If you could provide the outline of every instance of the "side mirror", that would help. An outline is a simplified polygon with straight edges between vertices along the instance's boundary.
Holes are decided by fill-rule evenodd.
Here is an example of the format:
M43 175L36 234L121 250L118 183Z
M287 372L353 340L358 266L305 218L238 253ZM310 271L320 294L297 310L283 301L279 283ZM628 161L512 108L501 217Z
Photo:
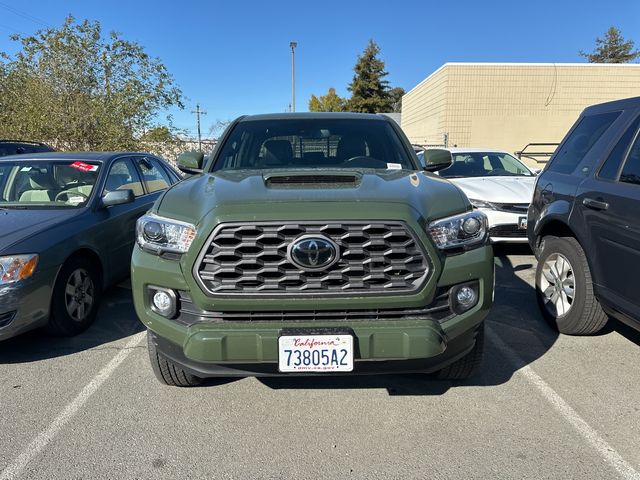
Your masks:
M424 152L424 170L431 172L439 171L440 170L445 169L451 166L453 162L453 158L451 153L449 150L441 149L426 149Z
M189 174L193 174L202 173L204 154L201 152L186 152L179 155L177 159L177 163L178 169L185 173Z
M533 174L537 176L538 175L542 172L542 169L538 168L532 168L531 170Z
M107 207L117 205L130 203L134 202L135 198L133 191L130 189L124 189L122 190L117 190L109 192L102 197L101 202L101 207Z

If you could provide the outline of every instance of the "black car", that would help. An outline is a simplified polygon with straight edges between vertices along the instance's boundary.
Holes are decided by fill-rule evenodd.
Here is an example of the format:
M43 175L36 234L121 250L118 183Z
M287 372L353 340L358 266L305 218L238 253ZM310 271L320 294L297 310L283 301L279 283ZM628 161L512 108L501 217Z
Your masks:
M44 143L19 140L14 140L0 139L0 157L10 155L34 153L52 152L55 150Z
M0 341L39 326L47 326L50 331L59 334L76 334L87 328L95 317L102 289L128 275L137 219L148 210L165 189L179 181L179 174L164 161L148 153L38 153L0 157Z
M580 116L537 179L533 200L528 211L528 239L537 257L536 286L538 302L545 317L563 333L580 335L598 332L612 316L640 330L640 289L637 282L640 265L640 96L588 107Z

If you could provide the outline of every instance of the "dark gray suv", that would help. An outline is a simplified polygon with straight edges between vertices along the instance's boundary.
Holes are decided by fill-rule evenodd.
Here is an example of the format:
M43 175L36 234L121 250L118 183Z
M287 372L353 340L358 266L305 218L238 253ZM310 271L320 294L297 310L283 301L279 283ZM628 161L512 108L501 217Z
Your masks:
M537 257L536 286L538 302L546 319L562 333L582 335L598 332L606 323L610 315L640 330L640 291L637 281L640 269L640 97L587 107L562 142L537 180L534 196L528 212L528 239Z

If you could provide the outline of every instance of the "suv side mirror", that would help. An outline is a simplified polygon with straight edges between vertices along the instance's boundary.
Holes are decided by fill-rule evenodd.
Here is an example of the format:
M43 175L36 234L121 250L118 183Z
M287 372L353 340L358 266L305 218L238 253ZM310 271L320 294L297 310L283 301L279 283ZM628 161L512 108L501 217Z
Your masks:
M102 197L101 202L101 207L107 207L117 205L125 204L134 202L135 198L133 191L130 189L124 189L122 190L117 190L109 192Z
M202 173L204 154L201 152L193 152L186 152L179 155L177 159L177 163L178 169L185 173L189 174L193 174Z
M453 162L453 158L451 153L449 150L441 149L425 149L424 152L424 170L431 172L434 172L440 170L445 169L451 166Z

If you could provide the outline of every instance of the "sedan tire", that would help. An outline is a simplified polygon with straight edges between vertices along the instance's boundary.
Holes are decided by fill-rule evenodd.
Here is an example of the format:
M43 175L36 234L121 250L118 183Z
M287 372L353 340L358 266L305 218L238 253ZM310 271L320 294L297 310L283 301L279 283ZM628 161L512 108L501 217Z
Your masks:
M70 336L78 334L86 330L95 320L101 295L102 285L99 271L90 259L80 256L70 258L63 266L58 276L53 290L51 308L51 314L47 328L49 332L55 335Z

